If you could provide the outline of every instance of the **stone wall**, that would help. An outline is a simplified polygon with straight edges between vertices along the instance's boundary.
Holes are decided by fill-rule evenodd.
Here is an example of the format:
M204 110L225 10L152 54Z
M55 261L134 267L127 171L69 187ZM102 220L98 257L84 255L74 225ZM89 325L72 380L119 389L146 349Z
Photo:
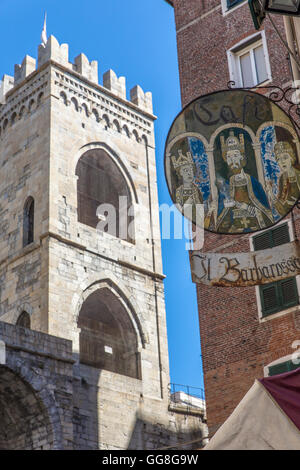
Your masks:
M48 335L5 323L0 322L0 339L5 343L6 355L5 364L0 364L0 395L1 399L0 418L0 449L73 449L73 364L71 342Z

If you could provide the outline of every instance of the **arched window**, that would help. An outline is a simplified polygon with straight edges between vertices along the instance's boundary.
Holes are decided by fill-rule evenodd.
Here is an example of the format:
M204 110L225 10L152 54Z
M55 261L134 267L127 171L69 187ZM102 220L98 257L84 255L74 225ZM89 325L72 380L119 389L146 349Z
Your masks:
M30 329L31 325L30 319L30 315L25 311L23 311L20 315L17 320L16 325L19 326Z
M23 221L23 245L24 247L29 244L33 242L34 238L34 199L31 197L29 197L26 202L24 206Z
M78 211L78 221L95 228L97 227L106 232L112 235L126 240L132 242L133 237L132 228L133 219L132 212L129 217L128 211L132 204L131 195L126 181L122 173L117 165L104 149L95 149L85 152L79 160L76 169L76 175L78 176L77 187Z
M109 288L103 287L90 295L84 302L81 308L78 319L78 326L81 330L80 335L80 362L98 368L135 378L140 378L140 357L138 351L136 333L129 316L123 304Z

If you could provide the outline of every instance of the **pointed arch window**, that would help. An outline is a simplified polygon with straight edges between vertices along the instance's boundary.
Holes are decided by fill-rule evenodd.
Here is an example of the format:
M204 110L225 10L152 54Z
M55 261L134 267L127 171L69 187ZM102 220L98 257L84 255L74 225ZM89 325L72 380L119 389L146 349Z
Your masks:
M97 368L106 370L127 376L139 379L141 378L140 365L140 355L138 351L138 346L137 335L130 318L124 306L118 297L108 287L104 287L92 293L84 302L81 308L78 319L78 326L80 329L80 362Z
M29 197L26 202L24 206L23 217L23 245L24 247L28 245L34 241L34 199L31 197Z
M103 149L92 149L84 153L78 161L76 169L76 175L78 176L77 185L78 217L78 221L88 226L102 230L112 235L134 243L133 230L132 200L130 191L125 178L122 172L109 154ZM98 225L101 220L101 227ZM103 215L101 209L103 208Z
M16 325L19 326L30 329L31 327L30 315L25 311L23 311L20 315L17 320Z

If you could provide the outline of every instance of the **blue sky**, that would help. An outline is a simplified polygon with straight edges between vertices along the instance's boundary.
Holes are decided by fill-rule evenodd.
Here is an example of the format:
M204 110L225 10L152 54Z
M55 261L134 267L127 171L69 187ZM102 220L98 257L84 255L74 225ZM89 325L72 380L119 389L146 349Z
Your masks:
M163 0L74 0L70 1L54 0L0 0L0 42L1 46L0 77L6 74L13 75L14 63L21 63L26 54L37 57L37 49L43 24L44 11L47 11L47 33L55 36L60 43L69 43L70 61L83 51L90 60L98 60L100 84L104 72L111 68L120 76L126 76L127 91L138 83L145 91L153 92L154 112L158 117L156 124L156 149L159 197L160 203L171 203L165 180L163 164L164 145L170 125L180 109L180 95L175 27L173 9ZM171 382L198 387L203 386L200 345L195 286L191 282L188 253L185 249L185 242L180 240L164 240L162 246L164 272L167 277L165 284L167 319Z

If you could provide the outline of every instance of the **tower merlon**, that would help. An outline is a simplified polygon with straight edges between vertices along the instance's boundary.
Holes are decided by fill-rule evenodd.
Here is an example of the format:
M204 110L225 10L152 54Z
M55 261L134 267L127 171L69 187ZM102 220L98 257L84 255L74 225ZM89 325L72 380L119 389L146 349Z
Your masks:
M115 72L111 69L104 73L103 78L103 86L111 91L120 97L124 99L126 99L126 81L125 77L120 77L118 78Z
M5 102L5 97L8 91L12 89L14 86L14 77L4 74L1 82L0 83L0 104L4 104Z
M56 38L52 34L48 39L47 43L45 47L43 45L39 45L38 50L38 69L45 63L50 60L52 60L68 68L72 68L72 64L69 63L69 48L68 44L59 44Z
M95 61L89 62L89 61L85 54L81 53L75 58L74 63L75 71L79 73L86 78L91 81L97 84L98 84L98 62L94 60Z
M137 85L130 90L130 101L135 104L139 107L151 113L153 113L152 94L151 92L144 92L142 88L138 85Z
M36 59L35 59L28 55L26 55L23 60L21 65L16 64L14 68L14 85L18 84L20 82L26 78L29 75L36 70Z

